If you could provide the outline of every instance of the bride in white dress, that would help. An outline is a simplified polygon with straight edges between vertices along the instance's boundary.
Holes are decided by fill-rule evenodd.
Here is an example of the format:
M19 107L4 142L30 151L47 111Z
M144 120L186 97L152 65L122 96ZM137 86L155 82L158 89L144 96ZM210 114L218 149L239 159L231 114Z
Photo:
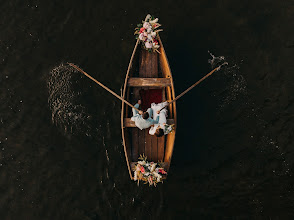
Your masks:
M165 107L163 110L162 108L167 106L168 104L168 102L166 101L164 102L156 104L154 103L151 104L151 108L153 111L153 119L159 122L158 123L158 124L153 125L150 129L149 132L150 135L155 135L158 137L160 137L169 133L170 132L168 128L169 126L166 124L167 120L166 121L167 114L167 110ZM160 109L162 109L161 111L159 112Z

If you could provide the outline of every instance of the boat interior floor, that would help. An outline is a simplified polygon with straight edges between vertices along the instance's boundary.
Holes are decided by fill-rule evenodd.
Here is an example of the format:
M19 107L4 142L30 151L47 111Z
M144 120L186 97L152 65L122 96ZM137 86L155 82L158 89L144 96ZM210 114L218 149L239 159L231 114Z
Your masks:
M140 50L139 61L139 74L137 78L134 77L129 83L130 95L130 100L132 104L136 104L140 96L139 91L142 89L152 89L160 87L162 88L162 101L166 101L165 87L163 86L168 83L168 79L164 79L160 73L159 65L159 59L157 53L151 53L145 50ZM138 161L138 157L143 153L147 156L147 160L156 162L163 161L164 157L165 149L165 136L159 138L154 135L150 135L148 129L141 130L130 125L129 123L128 132L130 132L129 137L131 137L131 152L132 157L130 159L133 161ZM131 118L132 111L128 111L129 118ZM160 78L159 80L153 78ZM162 83L163 82L166 84L162 85ZM141 86L137 85L141 84Z

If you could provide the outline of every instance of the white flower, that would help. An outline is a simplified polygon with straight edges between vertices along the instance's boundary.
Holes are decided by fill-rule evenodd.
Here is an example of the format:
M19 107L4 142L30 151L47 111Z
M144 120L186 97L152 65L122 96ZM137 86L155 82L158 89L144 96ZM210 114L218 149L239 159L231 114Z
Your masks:
M154 43L153 42L153 46L156 50L157 49L160 47L158 44Z
M151 173L157 178L157 182L160 182L162 177L161 175L156 172Z
M148 28L147 29L147 33L151 33L152 32L152 28L150 27Z
M147 164L146 163L145 161L138 161L138 164L143 165Z
M150 171L153 172L154 172L156 167L156 163L155 163L151 165Z
M147 32L143 32L143 34L146 38L148 34L147 33Z
M146 29L150 28L150 23L148 22L144 22L143 27Z
M147 37L149 41L152 41L153 39L151 35L152 34L148 34Z
M160 182L161 181L161 177L157 177L157 182Z
M153 17L149 14L147 14L146 19L147 20L151 19Z
M156 36L156 32L151 32L151 36L154 38Z
M145 176L149 176L151 174L149 172L145 172L144 174Z
M145 47L148 49L152 48L153 44L151 42L147 41L146 43L145 41Z
M145 37L143 33L142 32L139 36L139 39L142 41L146 40L145 39Z
M155 19L148 22L152 23L150 24L157 23L158 22L158 18Z

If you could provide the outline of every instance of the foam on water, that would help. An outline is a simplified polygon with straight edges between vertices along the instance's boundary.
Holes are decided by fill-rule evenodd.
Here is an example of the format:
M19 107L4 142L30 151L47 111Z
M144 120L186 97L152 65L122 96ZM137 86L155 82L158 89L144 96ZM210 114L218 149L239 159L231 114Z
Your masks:
M223 64L225 60L225 57L223 56L219 56L217 57L213 55L209 50L208 52L212 58L213 59L209 59L208 62L210 65L211 63L211 66L213 69L217 67L218 66Z
M79 80L83 77L78 71L72 67L68 65L61 64L53 69L50 73L47 84L49 92L48 104L52 112L52 122L57 126L64 130L65 133L75 133L81 131L81 130L86 131L86 135L90 136L89 127L89 121L91 117L84 106L79 103L82 93L78 87Z
M240 72L240 66L243 62L241 60L240 64L235 63L231 65L232 61L230 61L230 66L223 67L221 77L223 82L226 82L223 89L220 91L214 93L214 97L215 96L217 95L222 98L219 100L219 110L224 110L224 108L229 107L230 104L236 100L240 98L243 98L247 96L247 83L244 77ZM208 52L212 58L208 60L208 62L211 66L211 68L215 68L222 65L227 64L226 59L224 56L217 56L213 55L209 50ZM222 95L220 96L218 95L220 94Z
M271 127L271 122L265 120L257 104L256 104L252 95L248 89L247 82L241 71L241 67L243 60L237 62L229 61L234 64L232 65L224 67L219 75L220 81L224 83L221 88L214 92L212 95L217 97L218 104L217 109L217 113L221 119L223 113L233 108L237 111L242 112L242 117L238 117L241 126L251 132L250 139L254 142L248 143L248 151L253 150L255 151L259 158L252 161L252 166L258 167L261 164L270 164L267 166L263 167L263 172L272 172L272 175L277 176L291 176L289 162L285 156L286 152L267 128L267 127ZM212 68L215 68L227 60L224 56L216 56L208 51L212 58L208 60ZM269 155L276 155L270 159ZM252 123L256 123L253 127Z

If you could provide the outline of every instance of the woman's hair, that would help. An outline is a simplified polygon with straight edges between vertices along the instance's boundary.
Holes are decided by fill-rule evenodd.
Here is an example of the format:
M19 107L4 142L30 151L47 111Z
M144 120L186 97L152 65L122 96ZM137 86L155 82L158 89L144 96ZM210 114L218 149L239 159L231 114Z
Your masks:
M147 119L149 118L149 113L148 112L144 112L142 115L142 118L146 120Z
M157 128L154 134L158 137L162 137L164 134L164 132L162 128Z

